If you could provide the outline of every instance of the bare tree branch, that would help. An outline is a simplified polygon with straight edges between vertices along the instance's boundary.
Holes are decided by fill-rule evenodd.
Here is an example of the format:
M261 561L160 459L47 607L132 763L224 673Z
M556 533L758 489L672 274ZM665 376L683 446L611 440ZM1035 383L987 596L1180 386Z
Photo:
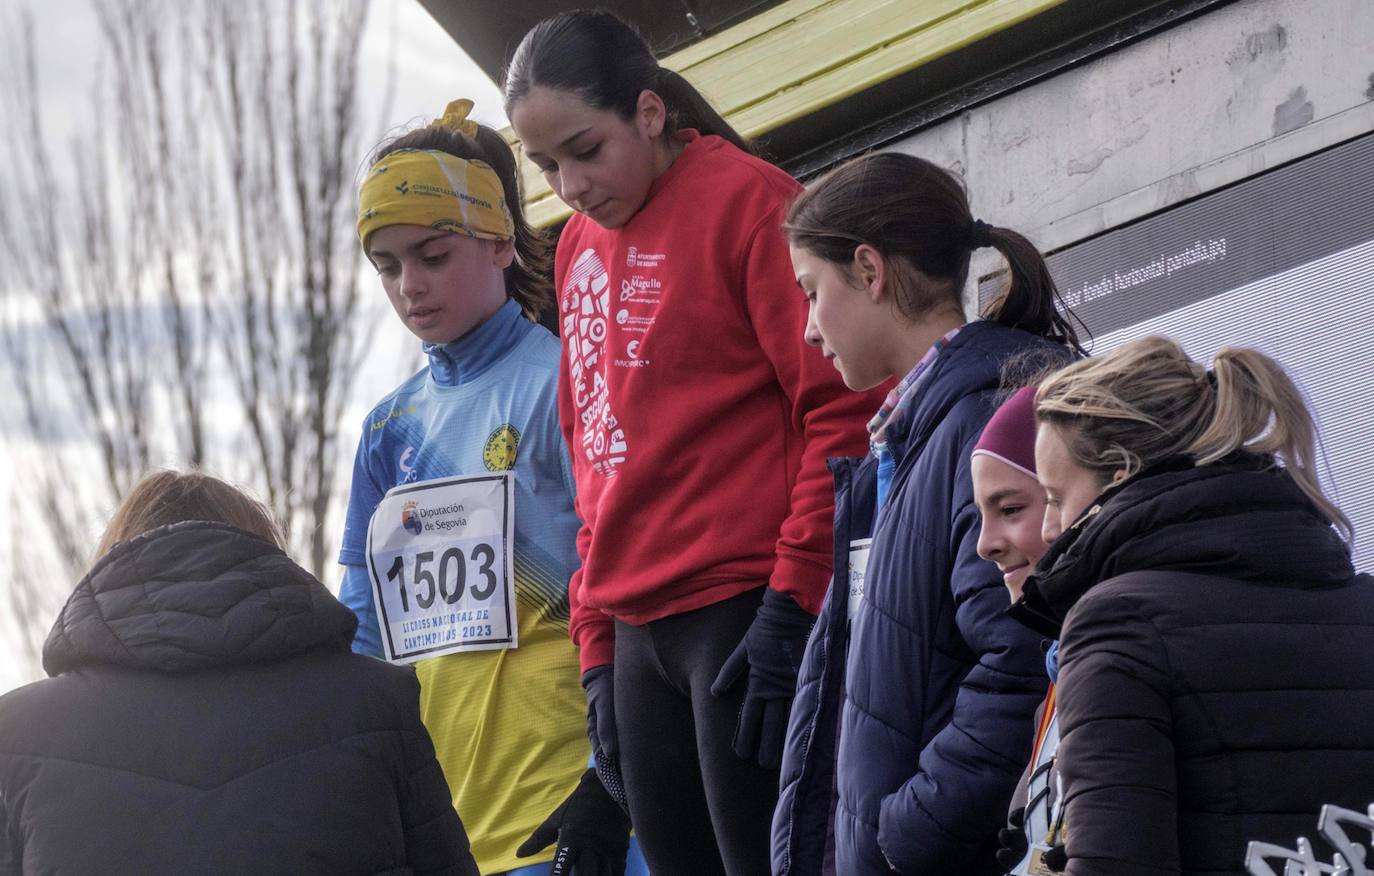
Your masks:
M20 122L1 135L12 157L0 171L0 251L11 268L0 279L0 333L5 341L0 366L13 376L25 446L62 457L62 465L26 466L21 478L25 518L45 521L65 588L86 564L94 527L135 481L153 464L218 467L260 489L316 575L331 565L341 418L368 329L361 325L360 255L353 234L354 185L362 138L358 108L358 69L367 0L101 0L93 5L103 46L91 111L60 163L44 137L30 18L9 31L11 73L0 86L0 110ZM9 600L15 610L38 611L44 600L17 584Z

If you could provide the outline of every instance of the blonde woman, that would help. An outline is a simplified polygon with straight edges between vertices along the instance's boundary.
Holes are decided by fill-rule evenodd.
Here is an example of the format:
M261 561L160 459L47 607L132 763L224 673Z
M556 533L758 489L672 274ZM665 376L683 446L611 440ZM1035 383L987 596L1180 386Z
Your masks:
M1321 803L1363 808L1374 794L1374 581L1352 569L1349 521L1317 485L1313 421L1298 390L1279 365L1254 349L1223 348L1210 371L1167 338L1147 338L1063 369L1041 383L1037 397L1037 471L1048 500L1043 536L1054 541L1013 611L1048 637L1060 636L1058 766L1064 782L1068 874L1240 873L1247 840L1288 841L1309 830Z

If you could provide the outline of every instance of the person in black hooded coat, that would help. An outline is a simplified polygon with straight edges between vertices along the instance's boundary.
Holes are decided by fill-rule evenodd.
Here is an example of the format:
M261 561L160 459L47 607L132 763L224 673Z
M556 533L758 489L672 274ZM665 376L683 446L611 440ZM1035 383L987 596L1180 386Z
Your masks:
M350 653L356 617L278 547L279 533L263 508L227 484L204 475L160 472L140 482L116 513L95 564L64 605L43 649L44 668L51 677L0 696L0 873L196 873L477 874L464 832L418 710L419 686L412 672Z
M1037 399L1037 469L1049 499L1044 537L1055 539L1012 611L1047 637L1059 635L1059 761L1066 803L1062 828L1069 874L1241 873L1248 840L1291 844L1299 834L1311 836L1323 802L1362 810L1374 797L1374 582L1351 567L1348 519L1321 493L1310 465L1315 447L1310 417L1296 388L1276 363L1253 350L1223 348L1209 373L1172 342L1152 337L1062 370L1041 384Z

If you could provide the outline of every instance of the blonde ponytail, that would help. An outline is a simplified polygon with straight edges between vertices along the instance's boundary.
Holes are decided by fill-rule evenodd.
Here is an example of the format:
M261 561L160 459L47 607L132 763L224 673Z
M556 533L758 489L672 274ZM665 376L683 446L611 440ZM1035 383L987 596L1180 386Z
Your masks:
M1105 485L1118 470L1129 476L1167 459L1188 455L1198 466L1213 463L1239 450L1258 455L1277 455L1310 502L1351 541L1354 530L1347 516L1321 491L1314 467L1316 439L1312 417L1296 385L1277 362L1254 349L1226 347L1217 354L1213 372L1191 359L1175 341L1157 336L1132 341L1103 356L1077 362L1046 377L1038 388L1036 410L1038 420L1059 427L1074 461L1098 473Z
M1218 460L1237 449L1260 455L1277 455L1294 480L1308 497L1341 531L1348 541L1353 539L1353 527L1349 519L1321 490L1315 468L1316 438L1312 416L1300 391L1292 379L1276 361L1252 348L1223 347L1216 355L1213 368L1216 384L1215 412L1207 428L1194 442L1190 450L1200 466Z

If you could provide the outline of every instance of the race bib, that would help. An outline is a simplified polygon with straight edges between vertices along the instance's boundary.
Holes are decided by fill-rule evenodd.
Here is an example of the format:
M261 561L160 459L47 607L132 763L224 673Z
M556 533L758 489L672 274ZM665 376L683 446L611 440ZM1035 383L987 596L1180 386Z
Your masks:
M1057 710L1052 700L1047 703L1046 714L1038 731L1031 776L1027 786L1028 804L1025 813L1024 829L1028 842L1028 852L1010 872L1011 876L1050 876L1054 873L1044 861L1044 857L1054 845L1061 845L1066 841L1065 808L1061 774L1052 769L1057 750L1058 740Z
M866 538L851 541L849 553L848 608L848 620L852 622L862 601L864 592L864 580L872 539Z
M386 659L397 664L467 651L513 648L519 645L513 572L514 482L512 472L490 474L442 478L396 486L387 493L372 516L368 532L368 566Z

